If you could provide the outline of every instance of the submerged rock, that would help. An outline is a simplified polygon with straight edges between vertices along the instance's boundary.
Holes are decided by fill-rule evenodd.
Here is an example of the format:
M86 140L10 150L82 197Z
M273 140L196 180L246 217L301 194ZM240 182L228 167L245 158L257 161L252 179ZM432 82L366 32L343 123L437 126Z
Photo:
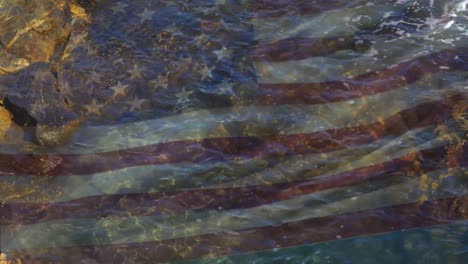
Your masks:
M6 101L5 106L13 115L15 123L26 128L36 142L34 133L37 123L53 127L61 125L77 118L77 114L73 113L68 109L60 90L60 84L57 80L57 75L62 66L63 56L71 36L72 28L79 23L89 22L83 7L76 5L81 4L89 7L93 1L17 0L5 0L0 3L0 97Z
M156 2L140 1L123 2L101 1L95 6L94 1L79 0L65 1L39 0L25 1L9 1L12 5L2 4L2 14L10 14L16 18L2 17L0 26L1 52L5 54L0 61L0 98L6 98L18 109L24 109L37 124L35 141L47 144L60 142L61 129L79 120L93 124L128 122L165 116L197 108L228 106L243 100L251 100L247 94L254 85L254 76L248 50L252 45L250 25L242 22L243 9L235 4L231 10L212 2L203 3L196 8L191 8L183 1ZM27 16L20 15L30 9L36 10ZM221 16L225 18L222 23L218 21ZM210 26L214 20L216 26Z
M54 54L58 53L65 42L66 42L71 30L72 13L70 11L70 4L66 1L42 0L26 1L28 0L5 0L0 3L0 39L1 45L0 52L1 56L0 67L0 74L11 73L37 62L48 62L53 60Z
M5 108L3 100L0 100L0 144L15 144L23 142L23 133L21 129L12 121L13 117L11 113Z

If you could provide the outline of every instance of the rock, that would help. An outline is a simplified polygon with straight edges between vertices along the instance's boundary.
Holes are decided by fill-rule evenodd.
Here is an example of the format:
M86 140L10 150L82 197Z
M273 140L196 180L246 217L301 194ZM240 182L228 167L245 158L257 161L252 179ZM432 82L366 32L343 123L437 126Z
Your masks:
M5 99L6 107L12 113L14 122L22 127L31 135L32 140L37 142L35 127L38 123L44 127L49 127L54 130L69 122L78 118L77 114L70 111L61 89L61 83L57 81L58 73L61 66L63 54L70 38L73 25L77 20L90 21L81 7L76 6L74 2L90 7L94 1L75 1L35 0L31 1L23 0L4 0L0 4L0 99ZM43 140L44 143L52 140L47 140ZM40 138L48 138L40 135Z
M0 101L0 142L2 143L6 140L4 140L6 132L10 127L12 123L12 117L9 111L4 108L3 106L3 102Z
M15 144L22 143L23 141L23 133L22 129L15 124L12 119L13 118L10 112L5 108L2 100L0 100L0 144Z
M10 72L14 69L19 69L18 65L26 67L30 64L37 62L48 62L66 41L71 29L71 15L69 5L66 1L42 0L26 1L28 0L6 0L1 2L0 7L0 30L1 53L5 54L8 58L2 57L0 67L0 71Z
M241 10L233 16L221 12L228 12L214 3L201 3L194 9L181 2L168 3L138 0L126 2L77 0L23 0L17 1L7 0L0 6L2 14L10 13L14 18L0 17L0 54L6 55L0 57L0 98L7 98L16 109L23 109L31 119L36 121L35 138L37 143L57 145L69 136L70 129L79 120L89 125L97 124L102 125L156 118L202 108L224 107L252 100L252 96L255 92L255 78L248 52L253 41L249 24L244 23ZM225 17L222 23L218 21L215 28L205 27L206 23L219 20L219 16ZM229 91L222 90L224 80L229 80ZM30 10L35 10L27 16L18 16Z

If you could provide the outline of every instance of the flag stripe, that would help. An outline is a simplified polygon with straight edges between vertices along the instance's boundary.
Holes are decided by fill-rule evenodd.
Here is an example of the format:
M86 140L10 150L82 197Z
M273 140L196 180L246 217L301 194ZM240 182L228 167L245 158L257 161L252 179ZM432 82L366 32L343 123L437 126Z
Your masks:
M105 126L80 125L66 142L57 146L0 146L0 250L25 262L45 263L54 262L150 263L206 258L315 243L410 228L419 228L467 219L468 197L468 180L466 176L468 145L464 139L468 68L468 49L460 36L460 27L441 25L443 19L414 22L411 12L412 1L378 0L371 3L359 0L343 1L264 0L253 2L249 0L222 4L209 3L191 11L161 2L162 10L168 9L175 20L181 19L201 28L176 33L175 37L199 35L196 45L201 49L222 48L199 63L190 59L189 64L202 66L202 83L240 98L239 102L231 97L217 106L207 104L194 87L176 94L172 116L138 122ZM139 1L112 7L114 11L132 15L136 21L153 20L156 13L148 6L138 15L128 13ZM137 61L129 79L118 81L121 94L139 77L154 74ZM407 17L419 29L412 33L374 30L380 27L405 28ZM214 31L234 34L213 47L209 45ZM238 86L237 74L248 75L256 85ZM141 115L133 109L146 110L136 96L129 109L135 117ZM212 22L206 10L224 13L222 21ZM253 19L251 25L233 18L240 10L242 17Z
M314 14L308 14L300 16L292 15L277 17L264 17L252 19L255 39L259 44L266 44L278 41L282 39L301 37L310 38L339 37L357 35L361 29L370 27L374 28L381 22L383 15L387 12L402 13L404 6L395 6L379 4L373 7L363 6L359 6L352 8L347 8L335 9L325 12Z
M51 254L57 258L74 256L89 257L105 263L121 263L128 256L136 257L132 260L140 262L150 258L154 261L165 262L191 259L205 257L210 257L264 250L280 247L287 247L334 240L344 238L374 234L404 229L444 224L466 219L468 207L468 197L454 197L436 200L398 205L344 214L321 217L259 228L236 231L230 231L214 234L199 235L183 238L142 243L132 243L112 245L52 248L45 250L20 250L13 254L13 250L7 250L9 254L17 255L21 254L24 261L41 258Z
M36 248L59 247L132 243L139 243L151 241L159 241L222 232L265 227L312 218L334 215L368 209L414 202L427 199L438 199L464 196L468 196L466 178L463 174L465 168L430 172L419 177L410 176L393 179L382 179L353 186L330 189L248 209L228 210L197 212L187 212L183 214L172 216L140 216L114 217L91 219L86 218L55 220L29 225L4 225L1 230L3 235L2 247L6 249L15 248ZM58 238L51 241L49 237L54 237L64 232L68 233L66 237ZM436 188L432 186L434 182L438 184ZM309 209L304 211L304 205Z
M438 170L450 165L448 159L446 159L445 154L451 147L449 146L439 147L439 148L423 150L411 153L400 158L375 165L358 169L333 176L309 181L302 182L288 186L279 192L277 200L286 199L296 196L328 188L335 188L339 186L343 186L377 178L389 176L394 176L399 174L403 175L407 175L411 173L426 173L433 170ZM465 158L468 153L468 144L464 143L458 153L451 153L451 160L455 166L467 166L468 162Z
M355 145L368 143L389 133L396 133L400 134L414 128L421 127L445 120L451 115L454 102L466 100L465 96L453 96L439 101L423 104L410 109L404 110L380 122L364 126L337 129L307 134L276 136L263 138L255 137L233 138L218 138L204 139L200 141L185 141L163 143L121 151L96 154L76 155L71 154L53 155L16 154L16 155L0 154L0 169L3 174L64 176L70 175L94 173L128 167L169 163L192 162L221 161L237 157L250 158L272 158L284 155L327 152L341 149Z
M430 76L433 80L422 80L402 88L379 93L360 98L356 98L351 102L338 102L325 105L305 105L301 107L288 105L270 106L245 106L233 108L220 108L208 110L199 110L170 117L151 120L111 126L80 127L69 141L58 147L42 149L38 147L30 150L13 146L1 146L1 153L77 153L90 153L105 152L143 146L170 141L197 140L223 136L236 137L251 136L262 137L274 134L299 134L331 129L347 126L356 126L377 121L404 109L402 105L407 104L406 108L416 104L429 101L427 93L433 94L436 101L438 94L450 90L464 90L465 79L463 73L453 72L444 72ZM384 100L390 107L381 107ZM356 92L350 94L350 99L356 96ZM309 118L312 116L320 116L320 118ZM196 120L205 120L202 124ZM366 108L374 111L366 112ZM251 124L256 124L254 129ZM326 91L326 85L322 89Z
M431 51L425 49L414 43L419 43L422 39L398 39L394 41L377 40L368 53L357 55L355 51L351 50L345 50L337 55L310 57L307 53L315 54L314 47L301 47L301 50L293 51L289 50L283 55L279 52L275 52L274 56L285 56L285 59L277 60L260 60L254 61L254 66L257 72L257 80L259 84L268 83L311 83L335 81L344 81L355 76L366 74L372 72L381 71L394 65L408 63L421 57L440 56L441 54L447 56L454 53L459 53L459 57L454 56L454 62L448 62L455 64L466 71L467 67L467 47L458 47L454 49L452 45L445 44L442 40L446 38L457 38L458 31L452 30L451 34L439 36L441 41L437 41ZM268 58L271 46L263 47L260 46L258 50L254 52L255 56ZM307 57L305 59L297 60L285 60L289 56ZM272 53L276 48L274 46Z
M425 55L412 58L378 71L368 72L364 74L343 80L338 80L333 82L350 82L362 79L364 80L368 79L372 81L384 81L391 77L397 78L401 76L408 78L402 70L407 67L416 72L415 65L419 65L421 68L417 76L411 78L415 81L420 79L424 76L424 72L434 73L457 69L466 71L468 62L468 49L464 48L458 48L456 49L446 49ZM278 61L295 59L291 57L307 57L309 52L315 53L314 47L310 48L307 45L317 45L320 40L310 39L287 39L280 42L267 46L257 48L255 56L260 59ZM284 46L290 46L298 46L298 48L292 50L288 49L286 54L280 53ZM326 87L329 82L320 83L312 83L320 87ZM321 47L318 45L317 49L327 49L327 47Z
M268 61L275 62L291 60L298 60L305 59L310 57L323 56L329 55L341 50L358 50L359 48L356 44L357 38L346 36L342 37L309 38L296 38L282 39L270 44L258 44L254 47L254 51L252 57L255 61Z
M369 166L396 158L418 150L433 148L447 144L445 139L457 137L450 134L434 139L438 133L437 126L432 126L411 130L400 136L389 136L364 145L359 145L352 148L321 154L295 155L290 157L270 160L253 160L247 159L240 162L228 162L173 164L134 167L102 173L87 175L47 177L25 176L5 176L1 177L3 190L0 194L0 199L6 203L25 202L42 202L65 201L88 196L119 193L166 192L177 190L187 190L213 188L223 188L249 186L306 180L312 177L331 175L362 167ZM449 120L443 125L452 130L456 127L453 120ZM30 186L35 186L35 192L31 190Z
M366 73L343 81L333 81L322 83L277 83L259 84L259 88L262 95L259 101L263 104L321 104L348 100L396 89L421 80L428 75L434 80L439 78L444 75L439 75L433 76L433 74L449 70L464 70L468 69L468 50L445 50L438 53L422 56L417 58L386 69L382 71ZM467 58L465 61L460 58Z
M134 215L175 214L184 212L188 210L211 210L220 208L224 210L248 208L288 199L301 195L307 194L331 188L336 188L359 183L377 178L388 177L398 177L412 173L426 173L433 170L439 170L449 165L446 158L447 146L434 148L411 153L396 159L330 176L316 178L304 181L266 185L243 187L180 191L176 192L128 194L95 196L65 202L44 204L23 203L5 204L0 209L0 222L4 224L27 224L55 219L101 217ZM468 154L468 144L464 144L459 154L451 153L452 166L465 166L467 161L462 159ZM130 204L139 206L134 208L127 206ZM125 205L119 202L125 200Z
M282 17L294 15L304 15L321 13L321 12L358 5L364 3L361 1L327 0L308 1L298 0L290 1L286 0L264 0L260 1L247 1L246 6L253 12L255 17ZM386 3L391 4L396 1L390 0L377 0L378 3Z
M419 30L405 35L379 33L378 28L394 25L405 21L384 21L388 17L403 17L408 5L394 5L374 3L368 6L363 5L352 8L344 8L312 15L275 17L269 18L253 18L252 23L254 28L255 42L261 46L267 46L288 39L313 39L318 40L323 39L325 45L328 39L351 39L365 41L371 41L373 54L365 54L382 58L399 56L403 54L411 56L426 51L434 51L434 49L452 48L454 46L464 46L462 41L456 43L461 45L453 45L445 40L450 39L459 39L460 29L454 27L444 28L444 30L434 30L442 26L452 19L447 18L439 20L425 21L418 25ZM423 41L427 42L429 37L431 41L430 49L419 43ZM358 54L353 51L348 54L350 60L355 60ZM292 46L286 49L290 52L296 48ZM326 53L318 56L322 56L326 59ZM347 54L341 51L340 55ZM350 44L360 44L350 42Z
M222 187L237 186L251 186L255 185L279 183L287 181L299 181L316 176L323 176L337 174L358 168L370 166L397 158L419 150L434 148L445 145L460 137L454 133L445 134L442 136L438 134L439 127L432 131L428 130L422 130L415 133L407 133L403 136L394 139L379 148L370 151L362 155L357 154L353 159L352 154L347 160L345 155L340 163L338 155L345 154L342 152L338 153L322 154L311 159L322 159L322 163L316 161L309 166L300 164L309 161L308 157L299 156L292 160L292 162L279 164L271 170L263 171L254 174L248 177L238 178L226 183L223 183L213 186L218 188ZM328 165L328 160L332 161L329 167L325 166L324 170L320 170L324 163ZM415 136L422 136L423 138L415 140ZM282 170L283 165L287 167Z
M414 228L383 233L378 233L360 237L355 237L320 243L315 243L283 248L276 248L269 250L232 255L209 259L202 259L177 262L177 264L235 263L303 263L310 260L312 264L332 261L331 263L361 263L363 259L388 264L401 263L404 258L404 263L417 263L423 261L433 261L439 263L449 260L455 263L463 263L468 254L464 249L464 243L447 243L447 241L464 241L468 228L468 221L462 220L447 224L443 224L427 227ZM431 253L427 252L430 247Z

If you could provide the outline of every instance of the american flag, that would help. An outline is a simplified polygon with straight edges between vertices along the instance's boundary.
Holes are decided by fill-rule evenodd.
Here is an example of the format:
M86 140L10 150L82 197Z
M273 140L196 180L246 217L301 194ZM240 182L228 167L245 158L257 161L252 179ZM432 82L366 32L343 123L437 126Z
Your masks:
M93 23L76 21L55 83L70 106L67 111L86 114L87 121L74 130L69 140L59 146L26 148L22 145L2 144L0 150L0 251L14 263L157 263L161 262L228 263L254 262L267 263L315 263L361 261L358 255L372 257L374 245L408 254L408 259L419 259L415 245L419 243L417 229L433 233L432 239L443 248L446 227L466 233L468 212L466 114L468 56L466 15L420 18L426 9L415 4L423 1L264 0L260 1L138 1L99 1L90 12ZM57 109L57 104L49 104L30 113L41 122ZM41 81L48 82L49 76L42 75ZM399 262L387 256L388 263ZM452 239L462 239L452 233Z

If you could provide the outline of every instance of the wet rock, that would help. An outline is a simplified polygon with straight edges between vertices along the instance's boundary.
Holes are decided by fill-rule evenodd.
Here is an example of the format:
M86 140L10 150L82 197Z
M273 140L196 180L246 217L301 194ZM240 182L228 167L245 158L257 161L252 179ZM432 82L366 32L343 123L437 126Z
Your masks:
M141 1L122 2L74 0L66 1L39 0L27 1L17 1L12 5L2 5L3 11L11 12L14 20L3 18L4 25L0 31L0 41L4 44L0 50L5 54L0 61L0 97L7 97L13 104L26 110L37 122L38 126L57 128L77 119L100 124L133 121L164 116L198 108L224 107L252 100L250 89L254 86L254 74L247 50L251 45L250 26L242 23L242 9L237 5L236 17L225 15L226 10L215 3L205 3L191 9L182 1L174 1L170 3ZM34 7L38 9L27 16L17 15ZM217 28L205 27L207 22L215 22Z
M21 0L7 0L0 3L0 42L2 43L0 53L7 57L2 57L0 68L2 72L11 72L18 67L13 65L22 65L26 67L30 64L37 62L48 62L54 54L67 39L71 29L71 15L67 1L39 0L31 1Z
M13 121L18 125L23 127L33 141L37 142L35 133L37 124L54 129L77 118L77 114L70 110L62 93L61 84L57 80L64 51L69 41L73 25L77 19L86 19L80 9L74 5L74 1L36 0L32 1L20 0L5 0L0 3L0 98L4 100L6 106L13 116ZM81 4L92 5L91 1L77 1Z
M36 63L27 68L7 76L0 76L0 81L1 89L11 108L18 125L25 126L35 126L37 123L42 124L47 124L52 126L62 124L77 118L77 115L69 110L67 103L62 94L58 83L49 64L45 63ZM28 122L20 121L26 119L35 120L38 122L26 121ZM28 118L24 117L27 115L31 116Z

